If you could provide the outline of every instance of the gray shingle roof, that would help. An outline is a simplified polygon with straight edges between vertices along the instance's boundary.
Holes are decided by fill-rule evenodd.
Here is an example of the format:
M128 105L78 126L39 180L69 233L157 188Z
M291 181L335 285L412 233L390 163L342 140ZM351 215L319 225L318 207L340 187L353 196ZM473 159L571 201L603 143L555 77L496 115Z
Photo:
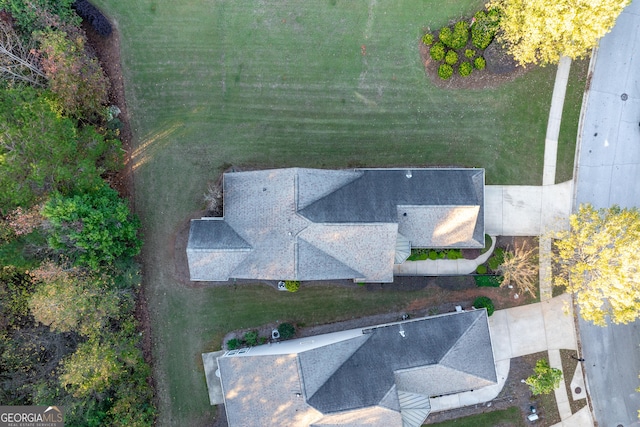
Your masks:
M224 249L230 250L237 249L251 249L251 246L241 237L240 237L228 223L221 219L208 219L204 220L192 220L189 234L188 247L193 251L201 249L207 250Z
M356 425L369 419L368 425L382 426L419 425L430 411L428 397L465 391L495 384L497 380L486 311L477 310L378 326L357 331L336 342L326 341L332 334L289 341L280 345L258 347L242 355L222 357L218 359L230 427L243 426L293 426ZM322 343L308 348L309 343Z
M228 173L224 177L224 220L205 219L192 221L187 251L192 280L226 281L232 278L279 280L306 280L353 279L391 283L397 237L400 232L416 247L480 247L484 246L483 199L484 171L479 169L391 169L323 170L292 168ZM222 264L217 266L206 265L207 261ZM240 255L236 251L250 251Z
M308 426L314 421L319 419L323 416L318 411L306 404L303 398L295 394L301 392L296 355L267 355L254 359L247 357L226 357L218 358L218 365L221 372L232 372L234 375L221 375L228 425L232 427L261 427L265 426L290 427Z
M332 223L345 222L349 223L362 222L397 222L396 205L418 206L434 206L481 205L482 195L478 194L475 182L478 175L483 176L482 170L476 169L360 169L363 175L300 210L300 214L317 223L323 222Z
M325 414L378 404L395 382L394 373L398 371L438 364L452 349L459 345L470 351L478 344L490 340L485 321L484 330L481 321L478 328L472 328L479 320L484 318L484 311L472 311L461 315L437 317L426 321L418 321L397 324L371 329L371 336L308 400L309 404ZM495 382L495 370L491 353L490 363L472 363L474 373ZM463 377L467 378L469 373L466 367L454 362L455 369L459 369ZM469 330L474 330L474 334L469 334ZM460 391L455 388L452 392Z

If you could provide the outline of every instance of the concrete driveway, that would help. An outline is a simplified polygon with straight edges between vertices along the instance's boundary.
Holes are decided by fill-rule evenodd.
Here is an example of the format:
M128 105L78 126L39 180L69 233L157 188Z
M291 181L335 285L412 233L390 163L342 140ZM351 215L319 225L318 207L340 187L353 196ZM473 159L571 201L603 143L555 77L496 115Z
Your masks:
M490 185L485 187L485 232L491 235L524 236L538 236L551 229L556 230L563 229L568 226L568 218L571 212L571 198L573 191L573 181L568 181L560 184L540 186L512 186Z
M577 349L577 342L572 312L570 295L566 294L540 303L526 305L504 310L498 310L489 318L489 322L494 350L494 355L497 361L549 350L570 349Z

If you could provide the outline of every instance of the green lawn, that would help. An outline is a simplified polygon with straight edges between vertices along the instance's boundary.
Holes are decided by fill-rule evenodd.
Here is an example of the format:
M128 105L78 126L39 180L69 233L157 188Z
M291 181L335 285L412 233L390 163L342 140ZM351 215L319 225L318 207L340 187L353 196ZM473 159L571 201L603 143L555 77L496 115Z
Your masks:
M173 249L176 231L193 212L203 208L202 194L226 165L257 167L303 166L322 167L425 165L479 166L487 169L487 183L541 184L544 137L556 67L538 68L495 90L441 90L428 83L416 47L423 27L438 28L452 18L468 15L482 6L482 1L439 2L434 0L380 1L332 0L275 2L215 0L140 0L133 2L99 0L95 3L116 21L121 34L122 59L128 105L134 137L135 209L142 218L145 246L143 250L144 280L154 331L155 373L160 401L160 425L195 425L205 423L211 415L199 360L201 351L215 349L227 330L288 318L309 324L400 307L416 296L409 293L367 293L362 289L304 289L293 297L262 286L192 289L178 284L174 277ZM568 92L571 98L561 134L570 140L575 133L581 96L578 89Z
M507 409L489 412L448 421L432 424L428 424L429 427L492 427L498 425L504 426L523 427L526 425L522 418L521 410L517 407L512 407Z

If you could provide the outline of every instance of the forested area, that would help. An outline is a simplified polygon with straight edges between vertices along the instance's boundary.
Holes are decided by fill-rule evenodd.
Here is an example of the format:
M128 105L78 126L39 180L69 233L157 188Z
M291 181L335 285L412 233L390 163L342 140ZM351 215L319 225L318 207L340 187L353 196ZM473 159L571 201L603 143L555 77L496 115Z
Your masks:
M111 35L111 26L97 9L84 0L0 0L0 403L6 405L54 405L64 407L66 425L99 426L105 425L144 426L153 424L155 416L150 368L143 355L141 343L143 333L135 315L140 283L140 269L134 258L140 251L139 221L130 210L128 202L109 183L123 166L124 153L120 139L119 109L108 104L110 83L88 44L81 22L83 17L102 37Z

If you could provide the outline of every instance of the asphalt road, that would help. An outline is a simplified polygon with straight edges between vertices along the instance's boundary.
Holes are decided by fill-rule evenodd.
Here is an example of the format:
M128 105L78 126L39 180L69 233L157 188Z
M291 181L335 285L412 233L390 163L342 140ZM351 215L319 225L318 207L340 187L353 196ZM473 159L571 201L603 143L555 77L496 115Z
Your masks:
M625 207L640 206L640 0L635 0L620 16L613 30L601 40L590 85L590 90L582 125L582 140L577 162L577 176L574 209L582 203L590 203L596 207L608 207L615 204ZM594 408L595 418L600 427L640 426L637 412L640 408L640 394L634 390L640 386L640 320L628 325L610 325L605 328L597 327L580 320L579 324L587 382Z

